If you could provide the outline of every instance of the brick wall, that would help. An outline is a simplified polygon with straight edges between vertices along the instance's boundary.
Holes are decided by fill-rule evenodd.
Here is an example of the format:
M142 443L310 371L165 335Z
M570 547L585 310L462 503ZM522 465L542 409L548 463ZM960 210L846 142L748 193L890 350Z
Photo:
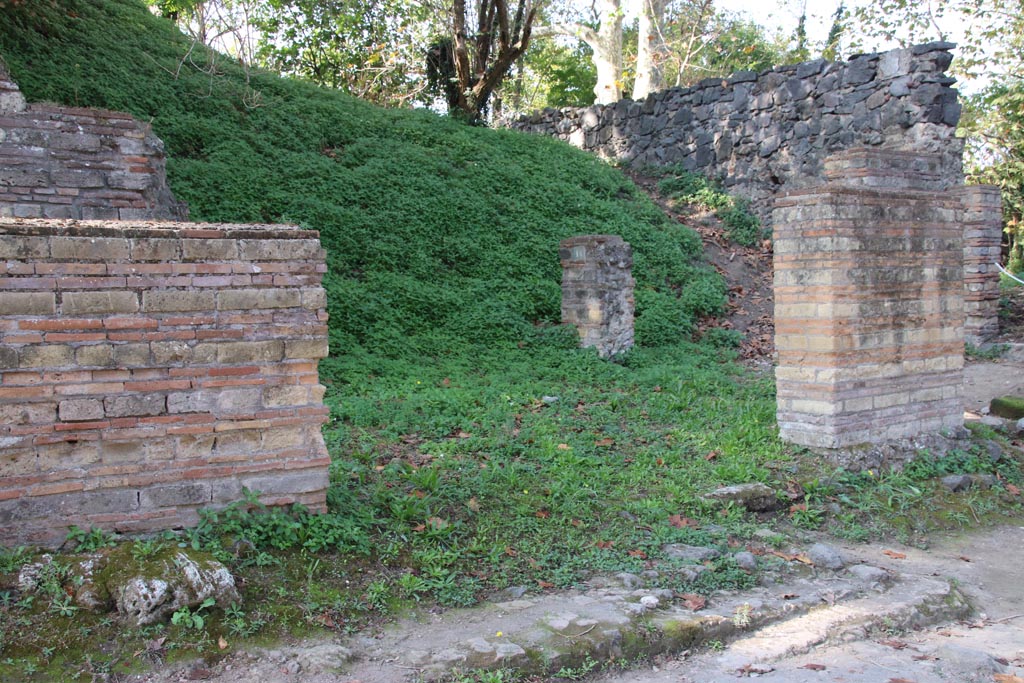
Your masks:
M634 291L635 283L631 274L632 255L631 246L616 235L583 235L563 240L560 244L560 259L563 270L562 289L562 322L577 327L583 347L596 347L601 357L609 357L629 350L634 344Z
M146 124L140 123L127 114L103 110L70 108L47 104L27 104L15 84L0 63L0 217L26 217L139 220L146 219L186 220L188 207L174 199L166 183L164 146Z
M198 508L238 500L244 487L261 491L267 504L300 502L314 509L324 509L328 462L320 427L326 416L316 362L327 353L325 294L320 282L326 265L317 234L290 227L129 222L119 223L0 219L0 476L0 544L60 542L70 524L139 532L195 524Z
M782 439L803 445L834 448L889 441L962 426L963 305L963 188L940 191L941 159L933 155L851 149L826 161L830 184L784 193L777 198L774 213L775 321L777 355L777 416Z
M965 340L978 347L999 332L998 308L1000 295L1000 279L997 264L1001 258L1002 216L1001 194L998 187L986 185L975 185L962 188L964 238Z

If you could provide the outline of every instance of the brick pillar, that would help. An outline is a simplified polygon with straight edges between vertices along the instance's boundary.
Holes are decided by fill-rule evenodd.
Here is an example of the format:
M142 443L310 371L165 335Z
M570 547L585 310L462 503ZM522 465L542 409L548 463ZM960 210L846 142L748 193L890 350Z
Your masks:
M826 161L828 184L783 193L777 198L774 213L774 248L777 367L777 416L782 439L805 446L835 448L888 441L962 426L963 306L963 237L959 192L942 191L939 156L879 150L848 150Z
M562 322L577 327L583 347L596 347L600 356L607 357L622 353L632 348L634 341L634 280L631 275L632 257L631 246L616 235L584 235L561 241L559 253L563 269L562 290Z
M999 271L995 264L999 262L1002 227L1001 195L998 188L990 185L970 185L960 189L963 207L964 251L964 307L965 315L964 332L966 341L977 346L982 344L998 332Z

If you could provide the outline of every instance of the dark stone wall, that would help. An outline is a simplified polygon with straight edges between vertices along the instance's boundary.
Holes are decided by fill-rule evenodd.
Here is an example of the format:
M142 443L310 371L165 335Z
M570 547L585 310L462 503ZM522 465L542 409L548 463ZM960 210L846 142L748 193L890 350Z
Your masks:
M711 78L688 88L675 88L656 93L639 102L626 99L614 104L577 109L545 110L515 122L514 129L557 137L602 156L636 165L675 165L721 180L725 186L753 200L760 215L769 218L770 200L783 184L790 188L821 182L825 157L849 148L871 147L940 154L940 183L949 186L962 184L962 142L953 136L961 111L953 78L944 75L952 59L952 43L933 43L899 50L857 56L846 62L833 63L820 60L760 72L740 72L726 79Z

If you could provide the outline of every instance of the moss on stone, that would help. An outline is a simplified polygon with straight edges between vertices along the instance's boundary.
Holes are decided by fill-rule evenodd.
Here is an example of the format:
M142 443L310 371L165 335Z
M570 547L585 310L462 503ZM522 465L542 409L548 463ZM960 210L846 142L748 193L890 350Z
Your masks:
M990 402L990 413L994 415L1008 419L1016 420L1024 418L1024 397L1016 396L1004 396L995 398Z

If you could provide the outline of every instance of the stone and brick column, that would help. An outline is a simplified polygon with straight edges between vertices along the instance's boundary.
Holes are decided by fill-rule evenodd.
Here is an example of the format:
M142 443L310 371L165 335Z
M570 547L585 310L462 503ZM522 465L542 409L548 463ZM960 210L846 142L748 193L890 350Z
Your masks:
M786 192L777 198L774 213L775 322L777 354L777 416L782 439L806 446L836 448L889 441L962 426L963 306L963 232L960 193L944 191L940 156L859 148L832 157L825 163L830 182L825 185Z
M1001 196L998 188L990 185L970 185L959 189L962 200L964 239L964 280L965 340L978 347L999 332L998 313L1000 273L996 265L1001 257L1002 215Z
M320 428L327 415L318 378L317 360L327 355L326 301L321 279L326 266L317 233L286 226L0 219L0 488L0 545L61 543L70 524L136 533L195 524L199 508L241 500L244 487L259 492L265 504L302 503L314 510L325 510L329 462Z
M631 274L632 254L630 245L615 235L583 235L561 241L559 254L563 269L562 290L562 322L577 327L583 347L596 347L601 357L608 357L628 351L634 345L634 280Z

